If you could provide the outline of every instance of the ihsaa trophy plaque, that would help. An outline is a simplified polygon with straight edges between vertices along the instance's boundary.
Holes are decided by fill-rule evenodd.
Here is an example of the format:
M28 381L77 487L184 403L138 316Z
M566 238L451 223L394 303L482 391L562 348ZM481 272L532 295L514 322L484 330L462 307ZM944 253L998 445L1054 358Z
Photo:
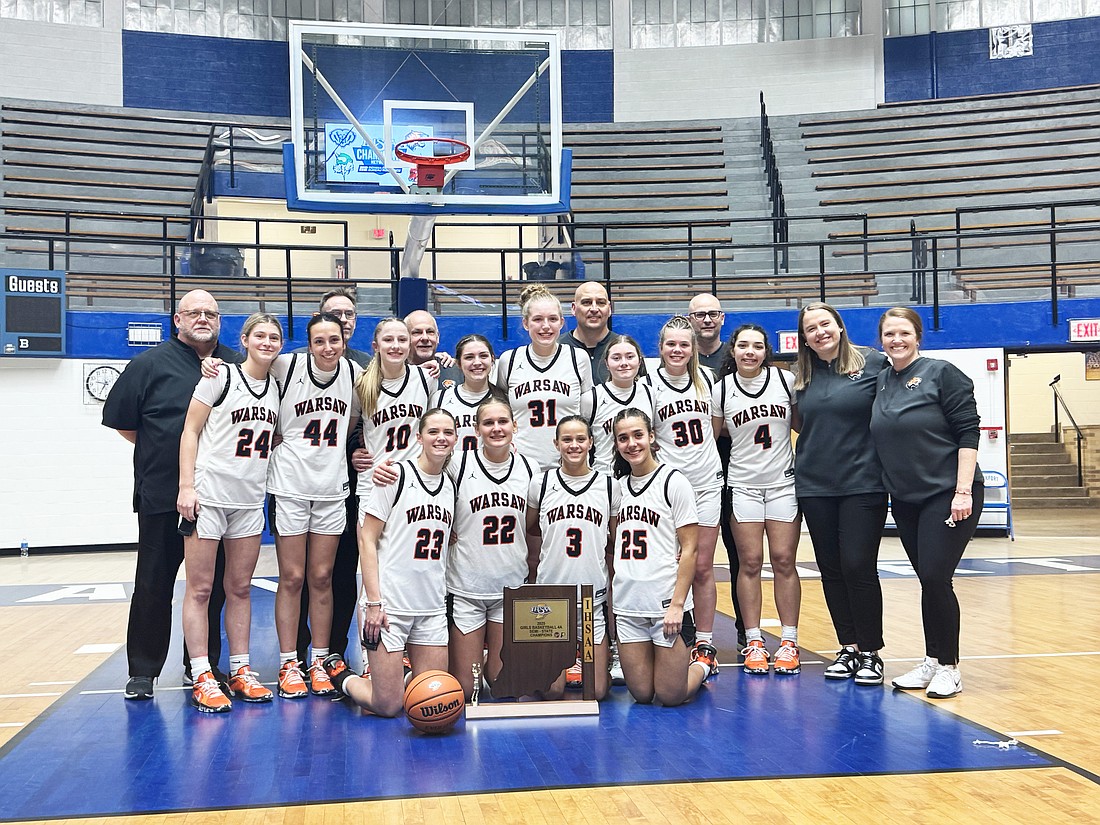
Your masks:
M580 636L578 640L578 585L525 585L504 590L504 632L501 656L503 665L500 675L491 684L493 701L467 707L467 719L544 716L597 715L599 710L595 697L594 674L593 589L591 585L581 585ZM509 698L533 698L544 694L568 667L574 664L579 650L581 658L583 683L582 698L553 701L496 701Z

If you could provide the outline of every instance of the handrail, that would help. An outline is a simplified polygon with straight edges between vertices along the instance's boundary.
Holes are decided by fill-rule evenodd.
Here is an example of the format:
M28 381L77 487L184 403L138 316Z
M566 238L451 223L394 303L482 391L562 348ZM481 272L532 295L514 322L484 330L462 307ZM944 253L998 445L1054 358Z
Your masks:
M915 220L910 220L911 249L912 285L910 300L915 303L922 304L927 300L926 283L929 261L929 253L928 242L916 228Z
M1100 198L1072 200L1034 202L1019 204L1006 204L967 206L963 206L955 208L955 229L957 233L962 231L962 215L993 212L1014 211L1049 210L1049 218L1046 227L1054 230L1058 226L1057 209L1062 208L1069 208L1079 206L1100 206ZM956 266L961 266L962 244L956 246Z
M1061 375L1057 374L1049 385L1053 391L1054 401L1054 432L1057 443L1062 443L1062 436L1059 421L1059 405L1062 409L1076 432L1077 487L1084 487L1083 460L1083 434L1067 405L1064 398L1060 392L1058 385L1061 379Z
M197 177L190 205L190 212L191 220L189 230L189 240L204 237L205 231L203 220L205 213L205 204L213 201L211 182L214 162L216 124L211 124L208 133L203 158Z
M789 272L789 251L786 245L789 240L789 230L782 184L780 177L765 102L764 93L761 89L759 94L760 106L760 140L770 200L772 205L773 233L773 241L777 250L781 249L782 269ZM777 274L780 259L773 256L773 271Z

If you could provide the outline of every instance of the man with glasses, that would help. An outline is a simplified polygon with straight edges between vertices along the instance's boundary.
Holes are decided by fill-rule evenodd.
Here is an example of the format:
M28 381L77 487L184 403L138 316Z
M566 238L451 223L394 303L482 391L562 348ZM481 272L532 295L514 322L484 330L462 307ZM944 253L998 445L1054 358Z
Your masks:
M216 300L206 291L196 289L182 296L173 319L177 335L132 359L117 381L103 407L102 424L116 430L134 446L134 507L138 517L138 550L134 592L131 601L126 643L129 677L124 694L126 699L151 700L154 680L159 677L166 659L171 638L172 600L176 577L184 556L183 539L178 530L180 520L176 509L179 490L179 443L190 400L201 375L199 362L210 354L229 362L241 362L241 354L219 343L220 315ZM210 599L208 651L215 666L221 651L220 614L225 598L221 583L225 552L219 551L214 590ZM190 665L186 644L183 653L185 669Z
M687 317L695 332L700 364L712 369L716 378L725 356L722 337L725 314L717 297L709 293L700 293L690 301ZM744 625L738 600L736 584L739 567L739 561L731 528L732 508L729 490L723 483L720 524L723 542L727 550L731 579L731 593L736 623L738 651L743 650L747 645ZM731 449L731 439L724 435L716 439L724 475L728 467Z

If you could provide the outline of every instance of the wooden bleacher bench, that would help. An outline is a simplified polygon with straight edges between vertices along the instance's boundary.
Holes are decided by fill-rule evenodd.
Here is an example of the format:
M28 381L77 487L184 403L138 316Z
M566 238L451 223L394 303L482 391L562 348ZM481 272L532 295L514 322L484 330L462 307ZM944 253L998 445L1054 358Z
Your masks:
M94 307L97 299L151 299L159 302L166 313L173 311L171 300L171 278L167 275L129 275L69 272L66 279L66 296L87 299L89 307ZM266 311L268 302L286 306L286 279L280 278L186 276L180 274L176 279L176 301L186 292L193 289L206 289L220 302L254 303L257 311ZM319 304L321 295L333 288L355 286L350 281L327 278L305 278L297 277L292 280L292 294L295 303Z
M770 274L718 279L717 294L720 300L738 301L755 300L782 300L789 306L802 306L803 302L820 300L820 281L817 275L781 275L774 277ZM694 292L711 290L711 279L702 277L691 279L666 279L611 280L611 301L628 301L665 300L685 304ZM430 281L429 298L436 313L444 313L445 307L464 304L499 306L501 302L501 281L461 281ZM869 305L869 298L878 294L874 273L831 273L826 279L826 298L833 299L843 297L860 297L864 306ZM574 280L541 281L564 305L570 304L579 281ZM533 281L505 281L505 294L508 304L517 306L521 291Z
M958 268L954 270L954 280L958 287L965 292L972 302L977 300L977 290L1010 289L1048 289L1051 283L1050 266L1040 265L1022 265L1020 266ZM1067 297L1074 297L1076 287L1087 285L1100 285L1100 264L1093 262L1060 264L1057 269L1056 284Z

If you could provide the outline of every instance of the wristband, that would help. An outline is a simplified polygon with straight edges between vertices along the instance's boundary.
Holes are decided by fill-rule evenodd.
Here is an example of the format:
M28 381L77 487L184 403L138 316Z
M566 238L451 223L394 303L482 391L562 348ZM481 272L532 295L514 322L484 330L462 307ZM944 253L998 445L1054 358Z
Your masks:
M959 490L954 490L955 495L972 496L972 492L968 490Z
M366 607L378 607L384 609L385 605L384 600L377 601L365 601L364 603Z

